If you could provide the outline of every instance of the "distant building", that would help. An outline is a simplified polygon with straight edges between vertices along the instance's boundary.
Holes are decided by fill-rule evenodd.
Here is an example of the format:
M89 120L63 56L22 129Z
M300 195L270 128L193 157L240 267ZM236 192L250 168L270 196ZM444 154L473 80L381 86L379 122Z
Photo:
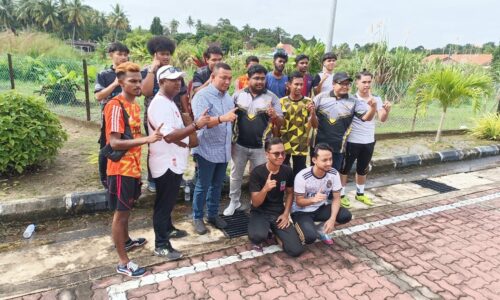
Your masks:
M71 41L71 40L66 42L67 44L72 46L77 49L81 50L83 52L94 52L97 45L96 43L89 41L83 41L79 40Z
M280 43L277 44L276 49L276 50L280 49L286 52L288 55L289 56L293 55L295 51L295 48L290 44L284 44L280 42Z
M473 64L485 67L489 67L491 65L493 58L493 54L454 54L450 55L446 54L435 54L427 56L422 60L425 62L431 62L435 60L440 60L441 62L450 64L461 63Z

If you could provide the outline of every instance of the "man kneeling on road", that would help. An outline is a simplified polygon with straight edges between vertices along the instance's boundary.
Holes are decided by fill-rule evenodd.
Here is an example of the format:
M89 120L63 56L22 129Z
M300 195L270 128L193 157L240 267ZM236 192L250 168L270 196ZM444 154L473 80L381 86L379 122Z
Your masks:
M260 249L260 244L267 239L270 228L276 236L278 241L282 246L285 252L292 257L296 257L302 254L304 250L299 237L295 229L290 223L290 209L292 204L293 194L293 171L289 166L283 165L286 154L282 141L278 138L273 138L265 142L265 150L267 159L267 163L255 167L250 174L249 187L251 194L251 206L250 218L248 226L248 235L250 240ZM283 206L283 200L286 192L285 204Z
M313 243L318 236L326 244L330 245L334 243L328 235L334 231L335 224L344 224L349 222L353 218L349 210L340 206L340 190L342 187L339 174L332 166L333 162L333 150L327 144L319 143L314 149L312 156L312 161L314 165L299 172L295 178L294 184L295 198L292 209L292 218L296 225L297 232L303 241L307 244ZM333 193L333 203L327 204L327 198L330 193ZM324 225L317 230L315 226L314 222L324 222Z

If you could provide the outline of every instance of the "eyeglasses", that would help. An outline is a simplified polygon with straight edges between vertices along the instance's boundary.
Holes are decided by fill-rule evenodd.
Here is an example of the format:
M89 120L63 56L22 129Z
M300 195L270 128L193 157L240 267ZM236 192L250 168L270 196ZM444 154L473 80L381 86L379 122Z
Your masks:
M274 155L275 158L279 158L280 156L282 157L286 157L286 152L284 151L282 152L268 152L273 155Z
M336 82L336 84L337 84L344 87L349 87L353 84L350 82Z
M163 70L159 75L158 73L158 77L165 73L166 72L168 72L172 74L177 72L181 72L181 69L176 67L172 67L174 66L167 68Z

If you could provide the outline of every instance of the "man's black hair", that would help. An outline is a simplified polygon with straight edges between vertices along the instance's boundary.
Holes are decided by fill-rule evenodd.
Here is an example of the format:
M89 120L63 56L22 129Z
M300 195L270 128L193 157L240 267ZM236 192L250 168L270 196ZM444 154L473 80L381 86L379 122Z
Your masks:
M273 56L273 60L274 62L277 58L281 58L285 60L285 62L288 62L288 54L284 51L277 51Z
M114 43L110 43L107 49L107 52L110 53L118 51L119 52L126 52L128 55L130 52L127 46L119 42L112 42Z
M360 80L362 76L370 76L372 78L374 77L373 74L368 71L366 70L368 69L363 69L362 71L358 72L355 76L356 80Z
M337 60L337 55L335 53L331 52L327 52L323 55L322 59L322 63L323 62L328 59L333 59Z
M254 74L259 73L259 74L262 73L265 75L267 74L267 69L263 66L259 64L257 64L252 66L247 70L247 74L250 79Z
M268 152L270 151L272 146L274 145L283 144L283 141L278 137L273 137L266 140L265 143L264 147L266 152Z
M231 67L226 63L222 62L217 63L214 67L214 68L213 72L216 73L219 69L223 69L226 70L231 71Z
M147 48L150 55L153 55L158 52L165 51L169 51L172 56L175 52L176 46L175 42L163 36L156 36L152 38L147 42Z
M245 61L245 65L247 66L252 62L256 62L258 64L260 62L258 57L253 55L249 56L248 56Z
M317 157L320 150L324 150L329 151L333 154L333 150L328 144L324 143L319 143L314 147L314 151L313 152L312 157L315 158Z
M212 45L207 48L207 49L203 54L204 58L208 60L209 59L210 59L211 54L217 54L223 56L223 52L221 48L220 47L215 45Z
M296 71L292 72L292 73L288 75L288 82L291 83L293 82L293 79L298 78L304 78L304 75L298 71Z
M308 56L305 54L300 54L295 57L295 61L296 63L300 62L300 61L305 59L309 60L309 56Z

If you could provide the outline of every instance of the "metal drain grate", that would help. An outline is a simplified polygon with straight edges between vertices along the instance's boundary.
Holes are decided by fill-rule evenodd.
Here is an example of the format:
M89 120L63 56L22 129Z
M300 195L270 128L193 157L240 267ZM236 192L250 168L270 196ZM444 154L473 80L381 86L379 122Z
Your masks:
M417 184L425 188L431 189L440 193L445 193L458 190L457 188L450 186L446 184L427 179L424 179L420 180L416 180L411 182Z
M229 238L233 238L243 236L248 234L248 228L249 216L243 211L237 211L231 216L221 216L221 218L227 222L227 227L221 231Z

